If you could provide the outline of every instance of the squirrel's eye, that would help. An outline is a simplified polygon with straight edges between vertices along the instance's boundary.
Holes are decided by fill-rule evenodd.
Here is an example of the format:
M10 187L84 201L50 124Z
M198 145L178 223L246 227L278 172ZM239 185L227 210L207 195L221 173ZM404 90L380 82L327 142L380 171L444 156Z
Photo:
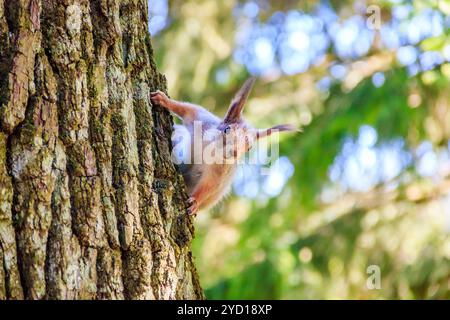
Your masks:
M231 129L230 126L228 126L224 129L224 133L227 134L229 133Z

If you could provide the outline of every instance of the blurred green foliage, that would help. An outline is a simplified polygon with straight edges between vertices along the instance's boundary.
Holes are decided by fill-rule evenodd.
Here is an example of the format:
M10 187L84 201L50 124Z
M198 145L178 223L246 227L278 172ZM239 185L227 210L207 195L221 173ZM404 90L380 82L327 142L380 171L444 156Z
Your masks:
M262 76L255 88L245 112L249 121L259 127L292 121L303 128L303 133L284 137L280 144L280 154L288 157L295 167L295 171L279 196L250 199L232 196L217 209L197 217L197 234L193 247L203 286L209 299L302 299L339 299L446 299L450 298L450 170L443 169L433 176L422 175L417 171L418 147L427 140L436 154L447 152L450 133L450 62L444 62L412 75L396 60L396 50L378 46L375 39L370 51L362 57L342 60L330 49L323 61L310 67L307 71L292 75ZM169 2L170 25L153 38L160 70L167 75L171 97L204 105L220 115L224 112L232 95L249 74L246 68L233 59L236 34L243 23L233 13L236 7L244 5L246 1L173 0ZM382 147L394 139L401 139L403 149L411 154L411 161L396 175L385 181L380 181L366 190L354 190L330 179L330 170L348 139L357 139L362 125L369 125L377 131L376 146ZM261 23L278 10L313 10L318 1L261 1ZM424 39L413 45L420 50L444 51L450 44L449 29L438 36ZM332 81L327 90L320 90L317 85L321 79L328 76L329 67L336 63L346 64L348 71L344 78ZM417 0L409 3L417 12L427 8L439 9L446 17L450 12L450 1ZM361 1L332 1L333 8L342 21L352 15ZM369 265L378 265L381 271L381 290L370 290L366 284ZM383 20L389 20L396 5L389 1L379 1ZM380 87L373 84L373 74L383 72L384 82ZM226 81L217 81L217 73L226 69L228 76ZM325 190L333 190L331 200L324 197Z

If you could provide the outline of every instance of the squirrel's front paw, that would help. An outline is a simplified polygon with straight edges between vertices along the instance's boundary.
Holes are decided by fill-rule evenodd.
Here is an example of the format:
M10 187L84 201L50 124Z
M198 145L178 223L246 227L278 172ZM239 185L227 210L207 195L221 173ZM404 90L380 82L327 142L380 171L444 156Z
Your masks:
M165 106L167 102L168 98L165 94L165 93L159 90L155 91L157 92L151 92L150 94L150 98L153 103L163 106Z
M189 208L188 206L187 213L190 215L195 215L197 212L199 208L199 206L197 200L193 197L189 197L188 200Z

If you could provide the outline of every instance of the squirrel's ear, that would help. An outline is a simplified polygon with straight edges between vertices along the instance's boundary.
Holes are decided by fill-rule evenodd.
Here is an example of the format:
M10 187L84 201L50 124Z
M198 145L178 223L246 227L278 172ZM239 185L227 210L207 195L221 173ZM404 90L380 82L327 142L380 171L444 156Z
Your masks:
M266 129L262 129L258 130L257 135L257 137L258 139L269 136L273 133L276 132L285 132L283 131L292 132L301 132L302 130L290 124L281 124L283 125L279 125Z
M248 78L240 89L236 94L232 101L223 122L229 123L238 122L241 118L242 111L245 103L246 102L253 85L256 79L255 77Z

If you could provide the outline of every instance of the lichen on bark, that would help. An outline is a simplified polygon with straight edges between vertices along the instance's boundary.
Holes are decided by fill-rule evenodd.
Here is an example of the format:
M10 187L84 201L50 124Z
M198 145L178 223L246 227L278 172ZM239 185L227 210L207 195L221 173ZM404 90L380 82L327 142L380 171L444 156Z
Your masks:
M0 0L0 293L0 299L200 299L204 297L198 279L190 248L194 232L191 218L186 215L186 193L182 178L170 160L172 120L167 112L151 104L148 92L158 89L166 91L166 79L157 71L147 27L147 1L143 0L22 0L16 1Z

